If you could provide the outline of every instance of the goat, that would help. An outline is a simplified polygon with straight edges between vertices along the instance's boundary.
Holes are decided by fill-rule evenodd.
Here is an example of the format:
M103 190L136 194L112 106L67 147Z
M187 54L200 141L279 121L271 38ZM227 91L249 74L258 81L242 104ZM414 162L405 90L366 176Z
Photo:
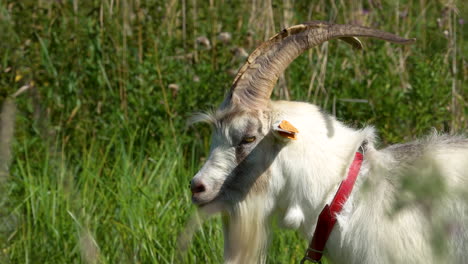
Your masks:
M222 213L225 263L265 263L271 219L276 216L285 227L298 229L309 241L313 235L321 209L331 201L340 183L344 179L358 149L362 149L363 159L354 188L340 212L333 216L338 221L326 243L325 254L336 263L435 263L441 259L448 263L466 263L468 255L468 204L466 194L468 183L468 139L463 136L432 135L414 142L394 145L380 150L375 148L376 134L373 128L353 129L320 110L317 106L305 102L271 101L270 96L279 76L292 61L304 51L331 39L341 39L359 49L362 43L356 37L372 37L399 44L411 44L415 39L407 39L382 31L354 25L341 25L318 21L312 21L285 29L258 47L247 59L235 78L231 88L218 110L196 116L192 122L209 122L213 128L211 148L207 161L191 181L192 200L202 212L209 214ZM407 182L415 183L424 190L427 183L435 183L441 191L424 194L406 188ZM446 244L441 255L432 241L438 239Z

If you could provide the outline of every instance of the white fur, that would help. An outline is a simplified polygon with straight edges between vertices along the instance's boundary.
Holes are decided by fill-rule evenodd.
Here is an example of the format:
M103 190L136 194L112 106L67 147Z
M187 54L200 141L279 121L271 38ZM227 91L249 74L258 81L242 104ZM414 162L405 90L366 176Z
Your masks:
M273 125L282 120L287 120L299 130L297 140L280 141L264 136L268 146L275 144L284 144L262 177L269 177L264 191L247 190L248 194L232 204L225 202L235 195L227 194L223 201L213 200L219 210L224 211L225 235L225 263L256 263L265 261L266 247L268 240L268 225L273 217L279 217L285 227L297 229L310 241L315 228L317 217L324 206L331 201L341 181L346 177L348 169L356 151L364 140L368 142L364 157L364 161L354 189L342 212L326 246L326 254L336 263L436 263L442 260L446 263L466 263L468 256L468 140L462 138L457 145L455 139L435 135L415 144L414 148L408 147L378 150L374 148L375 132L369 127L359 130L351 129L332 117L319 111L318 107L305 103L280 101L272 102L266 114L261 118L262 132L267 134ZM246 119L240 116L222 128L216 128L210 157L196 177L207 182L206 202L221 195L221 186L235 167L235 144L231 137L246 127ZM438 182L441 192L422 194L404 185L408 182L425 183ZM260 162L262 156L252 153L249 162ZM437 240L442 240L447 243L437 252ZM210 202L201 208L210 208ZM265 150L265 155L269 154L271 150Z

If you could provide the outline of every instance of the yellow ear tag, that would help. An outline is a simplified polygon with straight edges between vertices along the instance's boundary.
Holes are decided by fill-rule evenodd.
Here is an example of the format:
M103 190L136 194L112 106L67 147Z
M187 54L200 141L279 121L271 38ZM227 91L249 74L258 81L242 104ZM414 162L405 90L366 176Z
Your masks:
M277 131L279 135L285 138L293 139L296 140L297 138L297 134L299 131L291 124L287 121L286 120L282 120L281 122L275 130Z

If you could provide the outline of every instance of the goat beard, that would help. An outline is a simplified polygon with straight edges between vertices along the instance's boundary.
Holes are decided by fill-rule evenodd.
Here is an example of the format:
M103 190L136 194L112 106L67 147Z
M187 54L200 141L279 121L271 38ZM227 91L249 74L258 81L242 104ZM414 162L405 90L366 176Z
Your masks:
M186 252L196 231L199 230L203 223L219 213L221 213L222 217L224 237L224 255L225 263L265 263L266 259L266 253L268 242L269 230L267 220L267 214L260 208L264 208L264 198L259 195L248 195L247 198L233 205L227 205L219 201L215 201L198 208L198 210L194 211L178 239L178 247L181 253L180 258Z
M189 246L196 231L199 230L203 223L213 216L222 211L225 210L225 205L218 201L215 201L199 207L190 216L188 221L183 230L179 236L178 241L178 248L180 253L185 253ZM182 258L182 255L178 256Z
M246 199L234 205L232 209L223 214L224 248L224 253L225 263L266 263L266 253L268 242L269 231L268 218L264 209L265 197L258 195L248 195Z

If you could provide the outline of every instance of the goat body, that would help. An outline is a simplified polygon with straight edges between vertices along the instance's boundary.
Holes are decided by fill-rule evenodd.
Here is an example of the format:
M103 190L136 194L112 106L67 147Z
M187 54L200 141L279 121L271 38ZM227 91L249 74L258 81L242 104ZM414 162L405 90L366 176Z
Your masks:
M202 211L210 213L222 212L225 237L225 263L265 263L270 221L277 216L285 227L298 229L309 241L313 234L318 216L323 207L331 201L340 183L345 177L357 149L366 141L363 163L354 188L341 213L337 215L337 223L326 245L326 255L336 263L435 263L442 260L448 263L463 263L468 257L468 139L464 137L452 137L434 134L422 140L392 146L379 150L375 148L375 132L371 126L358 131L346 126L314 105L298 102L258 100L254 96L268 95L272 92L253 92L236 94L238 88L234 87L220 109L214 113L199 115L194 121L206 121L213 125L212 145L209 158L192 180L193 201ZM294 138L284 138L277 125L286 120L299 131ZM243 78L252 78L251 68L263 72L261 67L247 67L245 77L237 75L234 86L239 85ZM242 101L249 103L256 99L251 108Z

